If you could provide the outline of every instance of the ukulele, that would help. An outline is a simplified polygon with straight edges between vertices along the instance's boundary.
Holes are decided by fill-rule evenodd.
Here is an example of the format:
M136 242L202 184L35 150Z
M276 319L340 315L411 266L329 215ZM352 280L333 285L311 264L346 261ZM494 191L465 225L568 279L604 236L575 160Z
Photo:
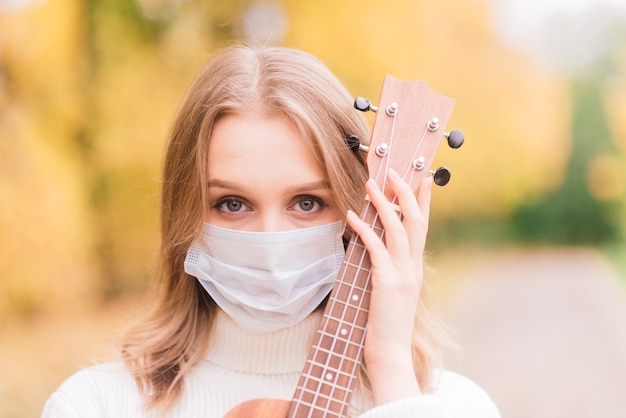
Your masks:
M347 247L345 256L336 281L325 308L322 319L292 400L255 399L243 403L230 410L225 418L291 418L346 417L362 360L369 311L371 264L366 250L359 237L355 233ZM445 137L450 147L457 148L463 144L464 136L460 130L441 133L449 119L456 100L438 94L422 81L403 81L387 75L384 80L378 107L372 105L369 100L360 97L355 100L355 108L362 111L375 111L376 115L369 147L360 144L357 137L348 138L348 143L353 150L360 149L367 152L367 166L370 177L376 180L381 190L385 191L386 172L393 167L415 191L423 178L432 175L436 185L446 185L450 178L450 171L443 166L434 171L430 169L441 139ZM364 206L360 216L384 239L384 231L375 209L366 198ZM395 197L386 192L388 199L394 204Z

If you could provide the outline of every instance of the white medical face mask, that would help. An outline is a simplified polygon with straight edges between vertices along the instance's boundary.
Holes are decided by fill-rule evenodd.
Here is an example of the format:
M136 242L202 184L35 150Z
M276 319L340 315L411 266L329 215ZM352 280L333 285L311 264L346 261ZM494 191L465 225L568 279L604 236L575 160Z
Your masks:
M246 330L259 333L273 331L294 325L310 314L331 291L344 255L342 236L342 222L338 221L327 225L275 233L238 231L205 224L201 239L192 245L188 251L184 265L185 272L197 278L207 292L224 311L237 323Z

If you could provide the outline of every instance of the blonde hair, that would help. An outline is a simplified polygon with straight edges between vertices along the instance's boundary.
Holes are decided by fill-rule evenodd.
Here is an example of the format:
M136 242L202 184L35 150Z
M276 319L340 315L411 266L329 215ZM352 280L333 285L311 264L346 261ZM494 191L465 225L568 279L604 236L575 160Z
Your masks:
M353 99L333 74L316 58L304 52L288 48L233 45L217 53L200 72L190 88L171 127L164 161L161 204L161 243L155 285L155 308L135 327L128 332L122 344L122 356L145 398L147 408L161 407L166 411L178 401L184 386L184 377L205 355L212 323L217 306L197 280L185 273L183 265L188 247L199 237L205 217L208 147L213 126L219 117L228 113L280 114L285 116L300 130L327 176L336 206L342 214L351 209L358 212L363 202L364 186L367 174L361 158L356 157L345 142L346 135L354 134L363 139L369 138L369 129L361 114L352 108ZM430 386L432 363L436 354L434 330L429 330L429 316L424 304L420 302L414 354L416 372L423 389Z

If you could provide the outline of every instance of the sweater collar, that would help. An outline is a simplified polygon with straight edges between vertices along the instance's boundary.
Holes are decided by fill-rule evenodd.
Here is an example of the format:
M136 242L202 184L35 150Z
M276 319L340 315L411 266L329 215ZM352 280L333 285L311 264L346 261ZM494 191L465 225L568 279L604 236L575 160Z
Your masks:
M294 326L268 333L252 333L241 328L222 310L218 309L211 333L206 359L212 363L225 368L246 373L275 374L301 371L307 358L314 335L320 324L322 312L318 310Z

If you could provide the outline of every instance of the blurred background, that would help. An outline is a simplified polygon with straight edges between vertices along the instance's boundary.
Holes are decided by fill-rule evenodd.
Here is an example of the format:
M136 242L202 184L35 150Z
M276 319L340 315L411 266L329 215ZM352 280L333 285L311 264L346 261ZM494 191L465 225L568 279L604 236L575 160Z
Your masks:
M232 40L246 39L304 49L320 57L354 93L376 102L385 73L408 80L424 79L439 93L458 99L448 129L463 129L467 140L459 151L441 146L436 162L452 169L451 184L435 190L428 248L434 288L464 354L450 364L486 387L506 417L623 417L626 412L626 288L626 3L620 0L423 0L371 1L135 0L0 0L0 417L38 417L46 398L69 374L93 362L115 357L115 339L146 303L144 294L152 273L157 239L159 176L164 140L178 103L193 75L215 49Z

